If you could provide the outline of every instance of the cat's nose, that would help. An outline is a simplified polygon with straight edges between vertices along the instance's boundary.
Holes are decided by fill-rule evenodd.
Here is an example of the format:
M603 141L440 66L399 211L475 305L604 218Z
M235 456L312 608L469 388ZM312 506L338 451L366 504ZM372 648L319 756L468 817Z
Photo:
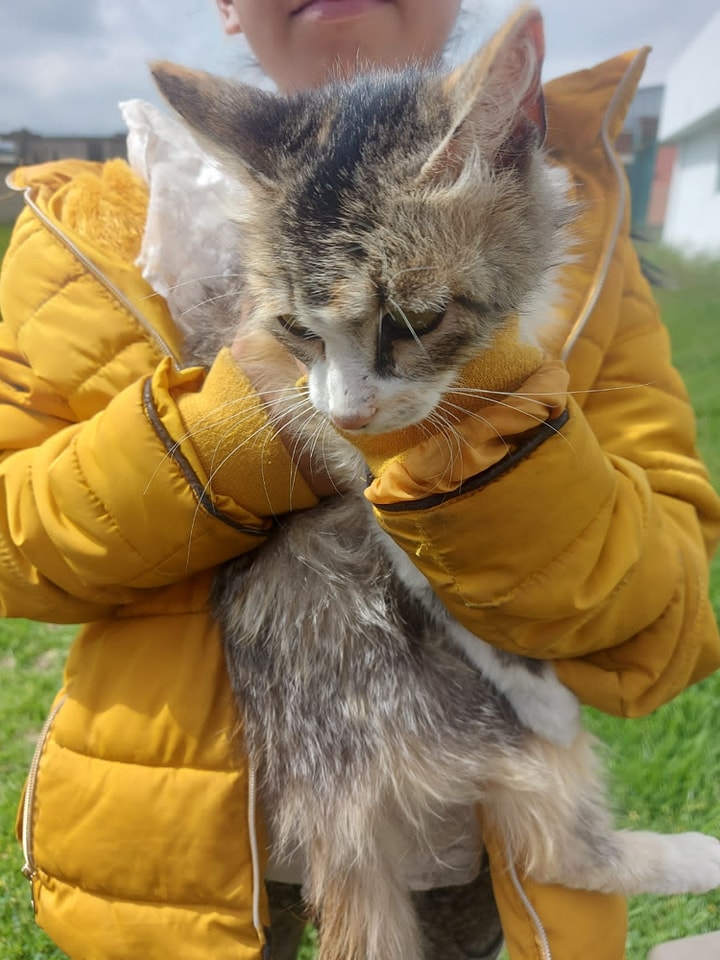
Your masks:
M339 413L331 413L331 419L335 426L342 430L360 430L367 426L376 411L372 409L368 411Z

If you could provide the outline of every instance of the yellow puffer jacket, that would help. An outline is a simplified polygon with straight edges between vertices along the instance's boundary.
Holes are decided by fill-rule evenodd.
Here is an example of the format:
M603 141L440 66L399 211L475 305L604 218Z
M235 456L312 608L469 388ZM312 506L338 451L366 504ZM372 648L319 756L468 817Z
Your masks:
M207 419L224 401L242 399L260 427L265 418L247 384L223 352L207 374L178 364L179 336L166 310L131 265L139 246L145 208L144 190L119 162L102 167L67 162L16 172L14 185L27 187L27 202L5 260L0 287L0 501L0 611L6 616L85 624L68 659L64 684L39 743L21 810L20 829L39 922L73 960L258 959L263 952L266 911L261 881L265 853L252 775L233 735L236 722L216 628L207 611L213 567L261 544L273 515L316 502L292 470L282 444L265 440L210 478L226 428ZM565 275L566 299L556 349L568 366L573 394L562 438L551 436L516 461L464 485L460 496L421 503L371 494L382 526L414 557L458 620L500 648L555 659L562 678L586 702L625 717L647 713L720 665L720 643L707 595L708 557L720 534L720 506L694 448L694 421L681 381L671 366L667 338L631 250L625 182L610 149L635 88L644 56L625 56L547 85L551 149L573 170L583 204L579 230L587 241ZM620 960L624 953L625 909L622 899L530 884L505 862L495 837L487 835L496 889L512 960Z

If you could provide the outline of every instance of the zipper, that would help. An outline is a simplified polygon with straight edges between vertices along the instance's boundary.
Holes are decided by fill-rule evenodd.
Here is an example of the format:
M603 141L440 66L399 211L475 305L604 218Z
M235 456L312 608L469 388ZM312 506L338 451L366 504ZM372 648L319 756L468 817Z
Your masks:
M22 815L22 845L24 861L21 871L28 881L32 882L36 874L36 869L32 851L32 815L40 761L50 729L59 711L66 701L66 696L62 696L55 705L46 719L39 735L32 758L27 778ZM34 896L31 892L31 905L35 911Z
M541 954L541 960L552 960L552 954L548 936L541 919L530 901L521 884L514 864L511 858L509 846L506 850L506 859L512 883L532 924Z
M259 848L257 835L256 814L257 779L254 762L248 758L248 825L252 870L252 921L261 943L265 943L265 933L261 919L260 910L260 894L261 886Z
M561 353L561 360L566 361L576 342L581 334L596 303L607 276L613 253L620 231L627 203L627 185L620 162L615 153L609 135L609 127L610 119L613 115L618 101L624 94L630 78L635 76L637 62L646 56L646 50L641 50L634 57L617 87L605 113L601 127L601 140L603 148L613 170L619 190L619 196L615 216L615 220L608 243L603 256L603 261L594 281L584 307L568 335Z
M505 849L505 855L512 884L523 905L532 925L540 951L541 960L552 960L552 952L550 948L550 940L539 914L524 891L510 854L510 849L508 845Z
M171 357L180 370L184 365L181 359L144 315L110 280L77 246L37 205L31 195L31 188L27 188L24 192L24 198L25 202L43 224L109 292L135 319L149 338L153 341L163 355Z

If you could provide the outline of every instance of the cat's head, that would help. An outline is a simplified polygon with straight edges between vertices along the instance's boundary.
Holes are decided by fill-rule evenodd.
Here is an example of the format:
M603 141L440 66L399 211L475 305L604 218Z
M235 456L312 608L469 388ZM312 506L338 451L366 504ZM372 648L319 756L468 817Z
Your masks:
M381 433L424 420L451 386L463 365L483 348L509 316L530 317L562 256L563 228L568 218L565 177L547 164L542 152L545 118L540 77L543 47L541 18L536 11L526 9L464 66L450 74L418 69L365 75L287 97L164 63L152 70L161 92L231 175L246 186L246 198L234 214L241 223L251 324L268 329L307 365L310 397L315 407L341 428Z

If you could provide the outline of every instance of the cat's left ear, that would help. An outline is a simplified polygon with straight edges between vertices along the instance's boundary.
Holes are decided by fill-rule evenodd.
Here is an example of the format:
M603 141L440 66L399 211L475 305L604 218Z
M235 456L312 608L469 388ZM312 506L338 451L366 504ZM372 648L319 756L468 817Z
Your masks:
M284 108L280 98L251 86L164 61L151 64L151 71L158 89L168 103L188 125L206 150L235 172L250 186L272 188L276 180L279 155L277 131L283 127L283 118L277 114Z
M465 64L451 73L442 83L453 112L453 124L442 142L423 166L420 179L447 181L459 176L470 153L477 149L494 168L520 167L525 159L544 142L546 131L545 105L541 81L541 74L545 48L542 16L536 8L526 6L517 11L497 34Z

